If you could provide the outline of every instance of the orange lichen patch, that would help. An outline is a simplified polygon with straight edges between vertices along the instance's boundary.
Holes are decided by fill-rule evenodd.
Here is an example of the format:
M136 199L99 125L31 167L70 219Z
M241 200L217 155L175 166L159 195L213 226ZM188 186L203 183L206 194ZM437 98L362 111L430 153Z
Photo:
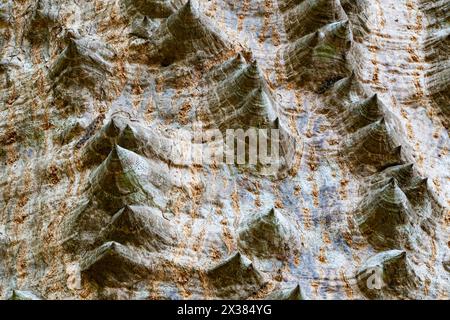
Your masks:
M122 87L126 84L127 80L127 73L125 67L125 62L126 58L124 53L118 60L117 67L116 71L117 69L116 75L120 81L121 87Z
M278 31L273 26L272 31L272 42L274 46L279 46L281 43L280 35Z
M10 96L9 97L7 101L7 105L12 105L14 102L19 96L19 94L17 93L15 85L13 85Z
M405 109L402 108L400 112L402 116L404 119L408 119L408 115Z
M192 223L188 222L189 223L184 224L182 228L183 230L184 236L185 234L186 238L188 238L192 235ZM185 245L187 244L186 240L185 242L184 241Z
M346 231L342 233L342 235L347 244L351 247L353 246L353 239L352 234L348 231Z
M414 136L413 129L411 123L407 123L406 126L408 138L412 140L413 138L414 140Z
M4 136L2 137L1 142L2 145L7 145L15 143L18 139L18 136L16 131L14 130L8 130Z
M418 158L417 163L418 166L422 166L424 161L424 157L423 154L420 154Z
M331 244L331 241L330 236L328 231L323 231L323 235L322 233L324 243L329 244Z
M143 90L138 80L136 79L133 84L131 90L132 90L132 94L135 95L141 95L143 92Z
M318 259L321 263L326 263L327 261L325 251L326 251L324 247L320 248L319 252Z
M431 283L431 279L427 278L425 280L424 291L425 295L428 295L429 293L429 291Z
M415 51L415 50L410 47L405 50L409 53L409 62L416 63L420 62L421 59Z
M302 155L300 151L296 151L295 155L295 159L294 163L290 169L289 168L288 174L293 177L295 177L298 172L300 168L301 163Z
M308 161L308 165L311 171L315 171L317 168L317 162L316 164L315 159L309 159Z
M298 196L299 195L301 194L301 187L300 185L296 185L294 188L294 195Z
M204 271L198 271L198 274L201 285L205 299L207 299L213 295L213 291L211 287L210 286L210 282L208 277Z
M349 180L345 178L344 178L340 181L340 185L345 188L348 184L349 182Z
M437 250L436 241L434 239L430 239L431 243L431 253L430 262L433 266L435 264L437 256Z
M31 51L32 55L32 60L34 64L40 64L42 62L41 59L40 51L38 46L32 46Z
M281 282L283 279L283 277L281 269L280 268L273 278L276 281Z
M27 269L27 250L25 245L21 245L16 259L17 259L16 265L18 278L21 279L25 278L28 274Z
M271 13L273 9L273 5L271 0L266 0L264 1L263 10L263 19L261 31L260 30L259 42L264 42L266 38L266 34L269 28L271 19Z
M156 78L155 81L155 86L156 92L162 92L164 87L164 83L162 78Z
M345 178L340 181L339 194L342 200L343 199L347 199L347 186L349 182L349 180Z
M319 191L317 186L318 185L314 183L313 186L312 194L313 198L313 201L314 205L316 208L319 207Z
M236 188L231 195L232 202L232 206L235 213L238 214L240 213L239 196Z
M340 277L341 279L344 283L344 291L346 295L349 299L352 299L353 297L353 290L349 281L343 270L341 270L340 273Z
M281 58L279 53L277 53L275 57L274 64L275 71L276 77L276 81L279 83L283 83L285 79L285 76L282 70L283 70L283 67L281 62Z
M298 267L300 264L300 254L298 250L296 250L294 251L293 262L296 267Z
M222 255L220 251L216 248L211 248L210 251L210 256L212 260L216 261L222 258Z
M372 81L377 84L379 83L379 68L377 63L374 68L373 77L372 76Z
M261 207L262 204L260 199L259 195L255 198L255 202L254 202L256 207Z
M191 188L192 194L191 194L194 204L199 205L200 202L204 191L204 186L200 183L193 183L195 184L191 184Z
M311 219L310 209L306 207L305 207L302 209L303 213L303 219L304 225L306 229L310 229L312 226L312 217Z
M328 144L331 146L337 145L338 144L338 140L334 138L327 140Z
M269 292L273 290L274 284L272 283L266 283L258 292L249 298L249 300L261 300L266 296L270 293Z
M80 290L79 294L82 299L87 299L92 293L93 287L92 289L92 284L86 281L83 281L83 285L86 286L81 290Z
M242 4L242 7L241 12L238 16L238 20L237 29L238 31L242 31L243 27L243 22L246 14L250 6L250 0L244 0Z
M444 213L443 218L443 220L445 225L448 226L450 225L450 210L448 210ZM450 204L450 200L449 199L448 204ZM450 248L450 241L449 243L448 242Z
M437 193L438 192L442 191L441 190L441 183L439 179L438 178L433 178L432 180L434 185L435 185Z
M28 201L28 198L26 194L22 194L19 196L19 200L17 204L20 207L24 207Z
M204 227L202 230L197 237L197 238L193 246L193 251L198 252L202 250L204 243L205 236L206 234L206 230Z
M320 281L318 280L311 280L311 286L313 289L315 293L315 295L318 295L319 293Z
M414 98L415 100L419 100L424 97L424 94L422 86L419 79L415 79L414 81L414 85L417 92L414 94Z
M50 165L47 171L47 178L50 183L51 184L53 185L58 184L58 183L61 179L59 175L59 169L54 165Z
M186 125L189 121L188 116L188 114L192 108L192 106L190 103L186 102L181 106L180 111L178 115L178 117L180 124Z
M370 52L374 53L378 51L379 49L379 47L375 45L371 44L372 45L368 45L367 47Z
M46 78L44 72L41 70L39 70L38 75L36 82L36 86L37 92L40 96L41 95L45 94L45 90Z
M17 211L15 215L14 214L14 218L13 221L17 224L22 224L25 220L27 216L26 213L25 213L21 211Z
M208 16L213 17L216 15L217 7L218 9L217 1L212 1L209 7L207 12L206 13Z
M192 294L188 288L187 290L187 285L190 279L191 279L191 275L187 271L183 270L181 270L177 272L177 276L175 280L178 285L178 288L182 297L188 299Z
M233 237L229 229L226 225L223 225L222 229L223 239L224 243L227 248L227 253L229 254L233 251L235 246Z
M277 199L275 202L274 206L276 207L274 208L280 209L284 208L284 206L282 202L280 201L282 200Z
M10 165L14 163L19 159L19 155L16 150L13 146L7 146L7 158L6 163Z
M48 108L46 108L44 113L43 116L43 120L42 129L44 130L48 130L54 126L50 120Z

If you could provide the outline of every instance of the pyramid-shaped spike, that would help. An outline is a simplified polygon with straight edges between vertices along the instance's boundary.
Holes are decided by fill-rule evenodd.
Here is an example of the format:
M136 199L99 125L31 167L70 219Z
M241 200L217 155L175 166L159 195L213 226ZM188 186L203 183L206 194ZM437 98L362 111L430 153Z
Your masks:
M301 288L299 284L297 284L297 285L289 287L284 288L279 290L277 290L268 295L267 299L270 300L304 300L302 295Z
M371 97L367 99L363 100L352 105L346 115L345 124L346 129L350 132L353 132L374 122L378 120L384 116L384 108L381 102L376 94Z
M409 163L407 164L403 164L389 167L384 170L377 175L372 177L370 183L372 184L372 188L377 187L381 185L385 185L386 179L390 179L391 177L395 178L398 182L401 188L404 189L408 187L413 181L414 175L413 163Z
M141 256L117 242L108 242L88 253L84 256L80 264L82 275L94 280L99 284L103 286L116 286L128 281L137 279L143 277L150 269L144 264Z
M324 42L328 44L328 45L332 45L336 48L340 48L346 51L349 50L353 39L352 33L349 20L339 21L328 25L321 29L324 34Z
M386 145L390 139L384 116L382 118L366 126L357 132L354 136L356 137L360 137L364 140L368 140L367 144L371 150L378 150L387 151L392 149L392 147Z
M268 86L256 61L254 61L241 69L229 78L224 80L219 86L214 93L210 95L213 99L219 100L217 102L224 100L231 105L236 106L240 103L254 90L262 86L265 88Z
M355 103L367 97L367 91L358 79L354 71L353 71L350 76L342 79L336 82L332 89L332 102L339 105L344 102Z
M113 214L117 210L127 204L140 203L145 203L147 199L147 193L144 188L147 180L147 175L150 169L146 159L133 152L127 150L119 146L114 146L107 158L93 173L90 179L91 191L99 205Z
M385 186L373 194L369 194L361 203L356 218L362 233L367 237L369 242L377 249L389 249L397 247L402 239L402 235L399 226L403 225L409 221L414 217L414 212L406 196L398 185L395 178L391 178Z
M318 45L322 35L319 31L317 31L299 39L292 44L287 47L283 52L283 56L285 64L287 79L291 81L294 80L301 81L303 78L303 74L302 70L304 66L311 66L312 62L314 48Z
M264 77L256 59L249 64L239 73L234 77L233 81L238 89L244 92L248 93L255 89L259 87L267 87Z
M276 118L274 101L269 90L268 86L256 61L253 62L237 72L229 79L224 80L215 91L211 92L208 96L209 111L216 125L221 129L248 127L248 126L269 124Z
M162 250L165 246L174 244L176 240L176 231L170 222L164 218L159 210L150 207L142 206L129 206L127 205L116 213L112 218L110 222L101 232L99 238L100 241L115 241L123 244L130 243L138 246L142 245L149 249L157 251Z
M387 168L382 172L385 174L391 175L397 179L399 181L403 181L403 180L411 178L413 174L414 170L414 164L412 163L406 163L408 164L404 164Z
M305 0L295 7L288 11L284 15L284 23L289 40L297 39L317 30L325 25L342 20L348 20L347 16L340 3L339 0Z
M228 60L216 67L213 67L205 76L206 81L209 82L215 83L223 81L231 77L235 73L245 68L246 66L246 62L244 58L240 52L236 56Z
M219 55L231 47L230 43L222 36L221 31L211 24L201 12L198 4L196 0L188 0L186 4L166 19L155 32L150 40L150 52L151 60L168 65L176 61L185 59L189 55L199 55L199 51L203 52L202 54L210 58L214 57Z
M351 135L343 144L343 149L348 157L354 160L358 164L375 166L373 167L380 169L387 167L387 166L401 163L401 146L394 147L394 143L390 135L383 117L380 120L360 129Z
M321 83L325 82L327 83L334 79L339 79L346 76L350 72L348 68L346 56L352 40L351 32L348 24L344 21L327 26L313 33L299 39L293 44L285 48L283 52L283 56L285 63L286 74L289 81L294 81L301 86L306 81L315 81Z
M96 37L90 36L76 39L71 37L67 39L68 45L59 56L54 64L50 69L49 76L54 82L64 82L70 84L74 81L78 81L77 84L82 85L90 84L94 85L103 82L107 74L111 74L114 68L113 61L115 54L113 50L105 43Z
M150 29L152 25L151 21L149 20L147 16L142 17L144 18L137 19L133 22L131 30L130 35L138 37L144 39L148 39L150 36Z
M112 147L115 143L121 131L118 122L117 118L111 118L108 123L104 126L89 140L83 150L82 160L85 165L97 164L103 161L108 155L111 151Z
M257 215L249 220L242 223L238 232L239 236L238 242L240 247L244 250L263 257L271 256L275 253L281 257L289 253L289 248L295 246L292 235L290 224L284 216L273 208L270 210Z
M227 259L208 271L208 276L213 277L216 275L225 274L232 274L235 272L239 273L249 268L253 268L253 264L247 257L243 256L240 252L237 252L231 256Z
M414 204L418 203L422 201L427 191L428 178L414 178L409 185L405 185L403 189L406 195L410 201Z
M417 280L414 272L408 260L406 252L401 250L391 250L381 252L369 258L359 269L356 276L358 285L360 289L368 298L375 299L386 297L386 294L390 294L399 298L407 298L408 294L417 287Z
M131 127L128 123L122 131L117 140L117 144L127 149L137 153L141 153L137 151L139 151L141 147L142 147L140 142L139 144L139 140L136 136L136 134L132 127Z
M276 118L273 123L273 128L276 129L281 129L281 125L279 117L276 117Z
M218 297L232 299L243 299L256 292L265 284L263 276L254 266L250 260L239 252L237 252L230 257L216 266L207 271L207 275L211 283L216 289L216 293Z
M69 123L65 129L63 131L60 136L60 142L62 145L68 143L73 139L81 134L84 130L85 129L82 122L80 120L76 120L74 121ZM76 146L77 148L78 146L78 142ZM82 139L84 140L83 142L86 140Z
M154 143L151 142L155 139L162 139L159 137L149 136L148 131L143 130L141 127L132 126L131 124L127 124L124 128L121 133L117 139L117 145L140 155L151 158L156 157L160 157L161 155L156 153L153 147Z
M240 112L239 121L247 127L254 127L259 128L266 127L272 122L276 119L276 114L273 100L264 90L261 86L252 92L250 96L244 104Z

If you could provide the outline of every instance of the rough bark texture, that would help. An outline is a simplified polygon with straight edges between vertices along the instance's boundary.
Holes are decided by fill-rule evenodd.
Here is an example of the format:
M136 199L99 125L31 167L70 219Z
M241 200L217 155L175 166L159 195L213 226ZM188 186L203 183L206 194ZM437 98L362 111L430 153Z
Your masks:
M0 7L0 299L187 299L191 298L284 299L448 299L450 291L450 164L448 127L450 123L449 23L450 4L449 0L188 0L77 0L2 0ZM190 132L200 123L204 128L281 128L281 142L295 152L284 155L277 173L265 176L259 167L218 163L191 165L183 156L187 138L174 134L180 127ZM370 285L373 270L379 270L383 285L374 289Z

